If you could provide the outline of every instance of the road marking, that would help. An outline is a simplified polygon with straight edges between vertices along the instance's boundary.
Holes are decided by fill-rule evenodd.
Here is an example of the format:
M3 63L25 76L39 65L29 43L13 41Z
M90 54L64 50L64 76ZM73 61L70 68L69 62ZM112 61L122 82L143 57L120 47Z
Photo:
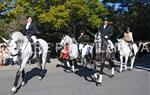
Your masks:
M140 71L138 72L142 71L146 71L141 69L140 69L136 69L132 71Z

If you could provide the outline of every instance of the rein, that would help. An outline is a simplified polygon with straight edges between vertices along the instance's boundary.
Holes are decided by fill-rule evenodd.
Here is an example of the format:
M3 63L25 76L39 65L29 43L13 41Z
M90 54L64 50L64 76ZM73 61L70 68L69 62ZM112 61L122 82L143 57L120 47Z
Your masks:
M24 48L25 49L22 49L21 53L23 53L27 46L29 42L29 40L27 40L27 42ZM27 39L28 39L28 38L27 37Z
M19 53L15 54L11 54L12 57L19 56L21 54Z

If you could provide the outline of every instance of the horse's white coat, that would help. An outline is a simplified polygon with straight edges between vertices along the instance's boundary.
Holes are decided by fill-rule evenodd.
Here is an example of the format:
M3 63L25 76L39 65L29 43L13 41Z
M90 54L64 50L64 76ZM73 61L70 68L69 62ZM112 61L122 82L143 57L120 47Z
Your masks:
M123 69L123 58L124 56L125 60L124 66L126 70L127 68L127 64L129 56L131 58L131 62L130 69L133 69L133 66L137 52L138 52L138 48L136 44L134 42L133 46L134 54L132 52L128 44L129 43L126 43L123 39L119 39L117 45L118 50L120 55L120 64L121 62L120 67L120 73Z
M17 32L13 32L11 35L9 40L6 40L4 37L3 40L7 43L9 51L11 55L10 55L13 59L14 63L18 63L20 66L19 70L17 71L22 72L24 70L25 66L29 60L33 53L31 46L31 44L27 38L28 37L24 36L21 32L15 31ZM42 49L39 49L38 55L41 55L42 63L41 69L45 69L46 61L47 54L48 50L48 43L42 39L37 39L37 41L39 41L41 48ZM11 90L12 92L16 92L16 88L17 89L15 85Z

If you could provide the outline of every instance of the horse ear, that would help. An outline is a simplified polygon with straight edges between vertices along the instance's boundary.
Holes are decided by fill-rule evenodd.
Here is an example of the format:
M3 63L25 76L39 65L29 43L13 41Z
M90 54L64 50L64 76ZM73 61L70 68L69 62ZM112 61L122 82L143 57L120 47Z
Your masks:
M121 40L122 39L118 39L117 37L117 41L120 42Z
M4 41L7 45L8 43L10 41L4 38L1 39Z

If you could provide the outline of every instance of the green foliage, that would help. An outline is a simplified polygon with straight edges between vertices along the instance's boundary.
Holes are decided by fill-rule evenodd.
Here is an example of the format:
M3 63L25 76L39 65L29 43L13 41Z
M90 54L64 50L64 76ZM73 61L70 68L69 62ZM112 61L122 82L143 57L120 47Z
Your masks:
M3 4L0 2L0 11L4 8Z
M21 30L23 23L22 19L17 18L19 19L12 19L14 20L7 18L4 19L1 19L0 22L1 22L0 25L0 38L3 37L8 38L10 33L12 32ZM1 38L0 41L2 40Z
M144 0L136 1L138 0L127 0L125 1L117 0L114 2L125 2L122 4L126 4L127 7L128 5L128 12L124 12L121 10L116 11L116 12L112 10L114 9L109 9L111 15L110 16L113 21L114 29L114 37L115 39L121 34L126 31L126 27L130 27L132 32L133 32L134 38L135 41L144 40L150 40L149 36L150 34L150 26L149 28L150 20L150 13L149 15L150 11L150 7L149 4L144 3L144 4L140 1L144 1ZM109 2L113 2L115 1L108 0L104 0L104 2L109 1ZM146 0L145 1L146 2Z
M100 2L97 1L99 0L86 1L88 0L66 0L63 4L53 5L41 12L42 13L38 15L39 21L42 23L46 23L50 24L53 29L57 31L61 30L73 32L79 31L78 28L80 26L85 28L90 27L94 29L98 27L102 23L100 18L105 15L109 13L108 12ZM93 5L93 7L90 6Z
M128 14L128 18L132 20L130 21L129 25L134 27L132 28L134 33L136 34L135 37L137 40L150 40L149 36L150 34L149 30L150 31L149 23L150 25L150 13L149 15L150 11L150 6L148 5L143 5L143 4L139 2L135 2L133 6L131 6Z
M63 27L67 27L69 23L69 13L67 9L64 7L66 6L60 5L56 6L50 6L48 11L45 13L39 15L39 21L42 23L48 23L52 25L54 29L55 28L57 30L59 30Z
M101 17L102 17L109 14L109 13L105 8L102 3L99 2L99 0L17 0L14 2L11 0L6 1L8 2L7 8L10 9L6 14L4 18L6 19L7 18L11 20L8 20L9 24L8 23L4 23L10 27L11 28L4 30L7 31L12 31L20 29L21 25L21 23L18 24L17 21L19 21L18 18L21 19L28 15L33 16L34 20L38 25L39 29L43 35L50 35L55 32L60 32L65 31L62 33L68 33L68 32L73 34L73 36L78 36L78 35L80 31L96 32L98 27L102 24L102 22ZM3 4L0 3L0 10L4 9ZM13 7L13 9L10 8Z

